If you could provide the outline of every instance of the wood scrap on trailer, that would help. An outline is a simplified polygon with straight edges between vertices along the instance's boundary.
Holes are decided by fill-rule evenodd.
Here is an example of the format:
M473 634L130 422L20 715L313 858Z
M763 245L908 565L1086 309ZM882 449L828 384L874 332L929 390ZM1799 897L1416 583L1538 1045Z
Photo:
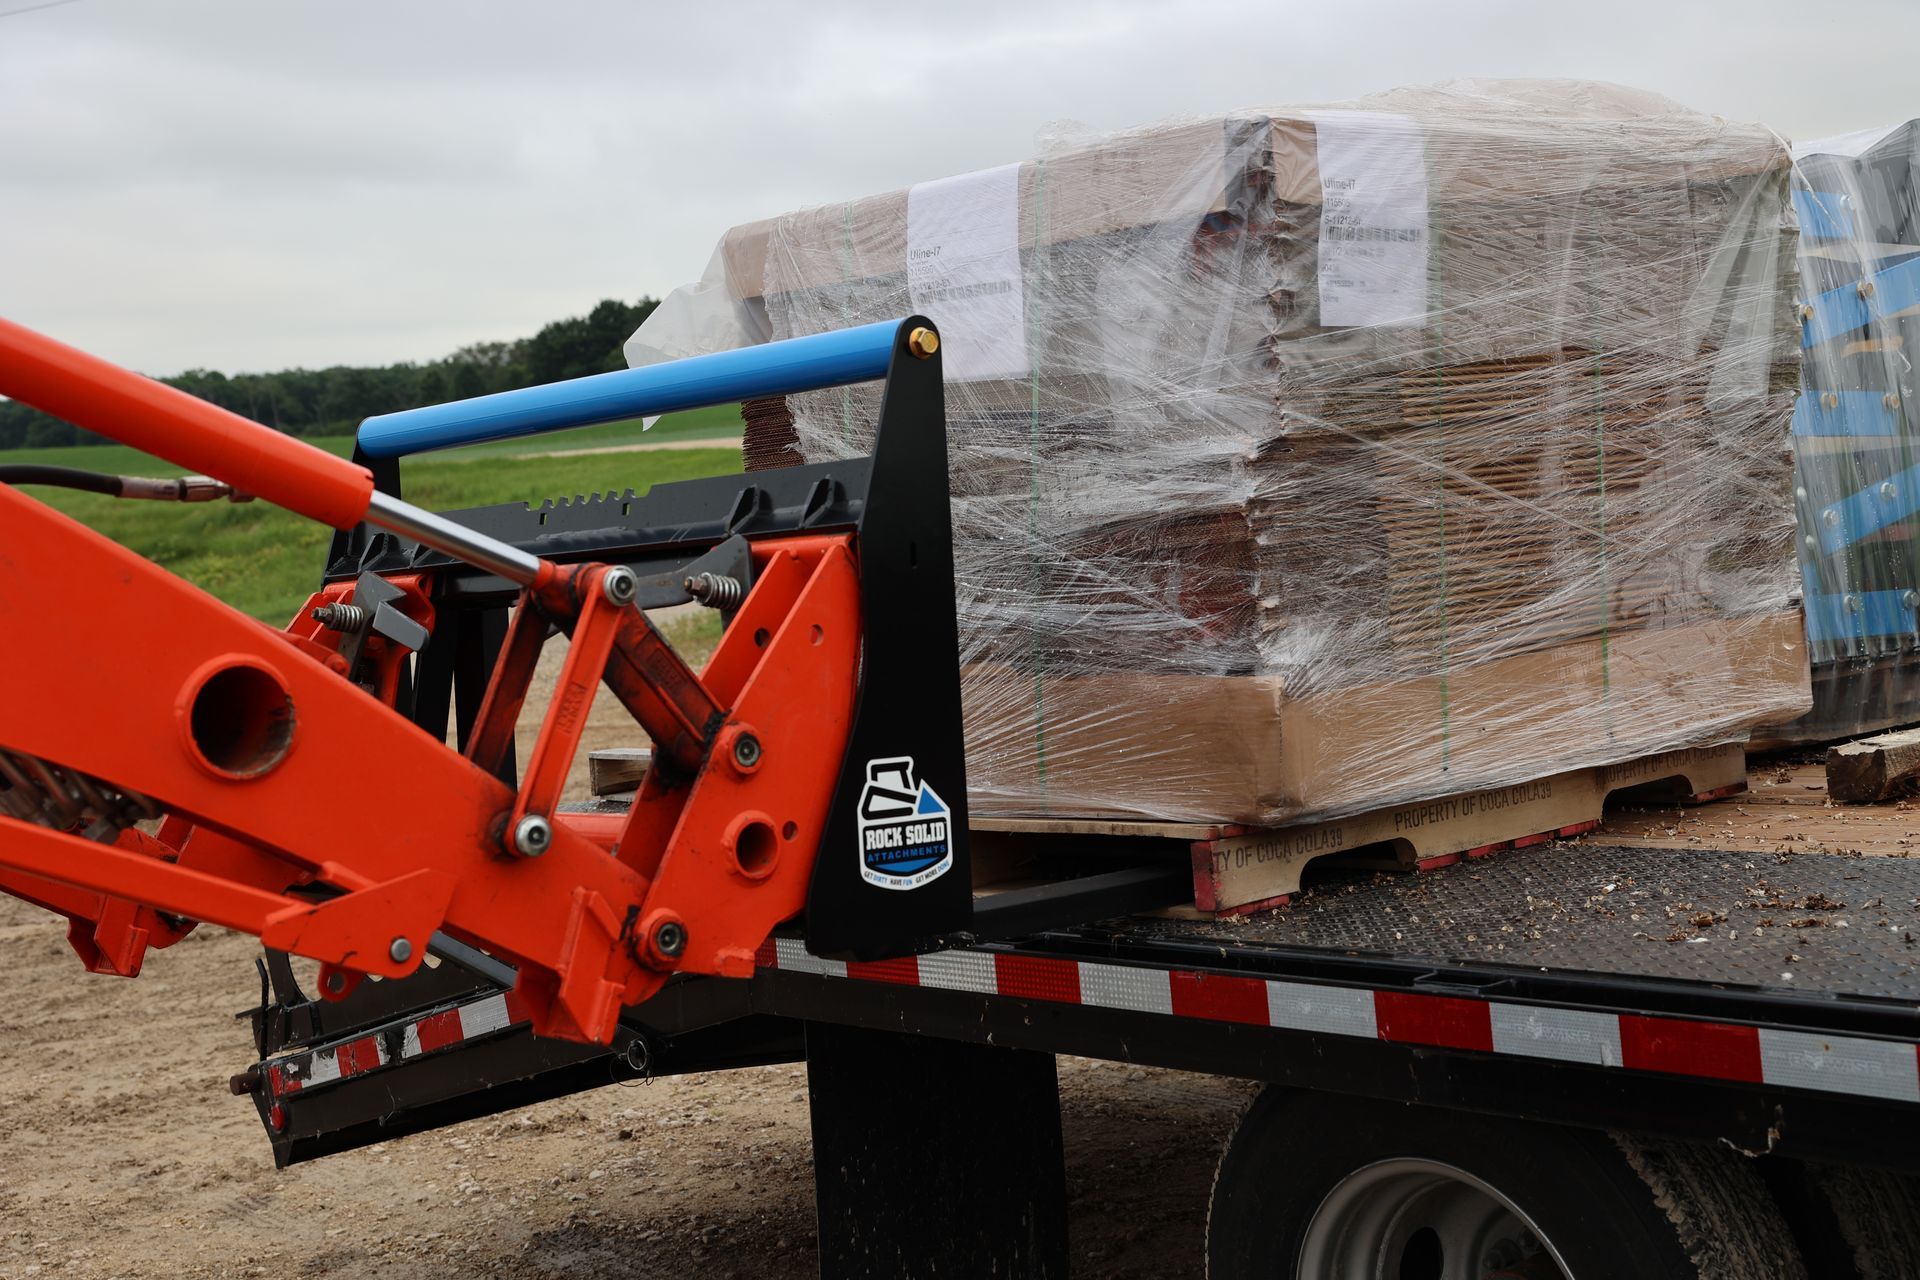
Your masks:
M651 762L652 753L650 748L612 748L591 751L588 756L590 789L593 795L601 797L635 792Z
M1879 802L1913 789L1916 778L1920 778L1920 727L1873 736L1830 748L1826 758L1827 790L1833 800L1848 804L1863 804Z

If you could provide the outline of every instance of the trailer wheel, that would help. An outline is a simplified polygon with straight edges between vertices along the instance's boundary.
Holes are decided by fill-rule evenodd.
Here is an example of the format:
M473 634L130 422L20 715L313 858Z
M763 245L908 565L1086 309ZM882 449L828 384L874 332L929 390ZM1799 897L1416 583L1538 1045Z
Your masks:
M1750 1163L1729 1150L1444 1111L1268 1089L1252 1104L1228 1144L1217 1171L1207 1230L1208 1274L1215 1280L1588 1280L1628 1276L1712 1280L1805 1280L1807 1275L1783 1218Z
M1920 1178L1877 1169L1780 1161L1767 1166L1768 1182L1789 1223L1810 1271L1825 1280L1900 1280L1920 1275Z

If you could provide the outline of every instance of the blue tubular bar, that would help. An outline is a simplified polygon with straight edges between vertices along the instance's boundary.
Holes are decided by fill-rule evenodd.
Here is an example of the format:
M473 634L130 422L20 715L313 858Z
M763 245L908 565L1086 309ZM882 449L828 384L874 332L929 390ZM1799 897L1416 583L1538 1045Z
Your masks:
M367 418L358 429L358 443L368 457L389 457L728 403L736 400L797 393L876 380L885 377L901 321L894 320L649 366L618 371Z

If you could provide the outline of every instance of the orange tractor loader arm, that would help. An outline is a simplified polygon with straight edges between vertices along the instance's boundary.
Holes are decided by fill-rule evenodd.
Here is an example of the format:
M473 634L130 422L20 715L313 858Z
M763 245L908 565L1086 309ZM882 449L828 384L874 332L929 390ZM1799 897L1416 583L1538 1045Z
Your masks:
M257 622L8 484L0 482L0 888L69 917L71 939L90 970L134 975L145 951L204 921L255 934L270 948L319 960L322 995L341 998L364 976L405 977L435 948L478 949L515 970L515 991L539 1034L607 1043L621 1014L679 972L744 977L774 927L804 915L817 947L863 958L925 948L967 926L964 799L937 336L925 320L910 320L370 420L350 462L6 322L0 322L0 392L341 530L328 580L283 633ZM364 458L456 442L463 431L499 435L884 376L889 380L873 458L777 473L777 482L697 481L635 497L618 545L544 530L506 539L378 490ZM961 870L903 892L862 860L860 800L868 760L910 757L943 801L940 854ZM406 712L417 654L456 642L451 617L490 590L512 618L459 749ZM656 746L635 805L619 819L566 813L559 803L592 700L604 684ZM729 625L703 671L692 671L649 620L645 608L694 599L720 607ZM525 769L516 769L512 742L543 642L556 631L571 641Z

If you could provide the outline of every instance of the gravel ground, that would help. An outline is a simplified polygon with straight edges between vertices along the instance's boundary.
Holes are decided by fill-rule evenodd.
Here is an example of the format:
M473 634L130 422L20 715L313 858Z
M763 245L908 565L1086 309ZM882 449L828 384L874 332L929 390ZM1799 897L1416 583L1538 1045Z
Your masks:
M814 1273L812 1194L803 1069L788 1065L602 1089L276 1172L250 1103L227 1095L225 1078L251 1061L248 1029L231 1016L253 999L252 940L209 928L152 957L139 980L88 976L68 951L59 922L14 899L0 898L0 953L8 959L8 998L0 1004L0 1277L219 1277L264 1275L422 1277L787 1277ZM1075 1276L1137 1278L1198 1276L1205 1203L1217 1152L1251 1087L1239 1082L1079 1060L1061 1061Z

